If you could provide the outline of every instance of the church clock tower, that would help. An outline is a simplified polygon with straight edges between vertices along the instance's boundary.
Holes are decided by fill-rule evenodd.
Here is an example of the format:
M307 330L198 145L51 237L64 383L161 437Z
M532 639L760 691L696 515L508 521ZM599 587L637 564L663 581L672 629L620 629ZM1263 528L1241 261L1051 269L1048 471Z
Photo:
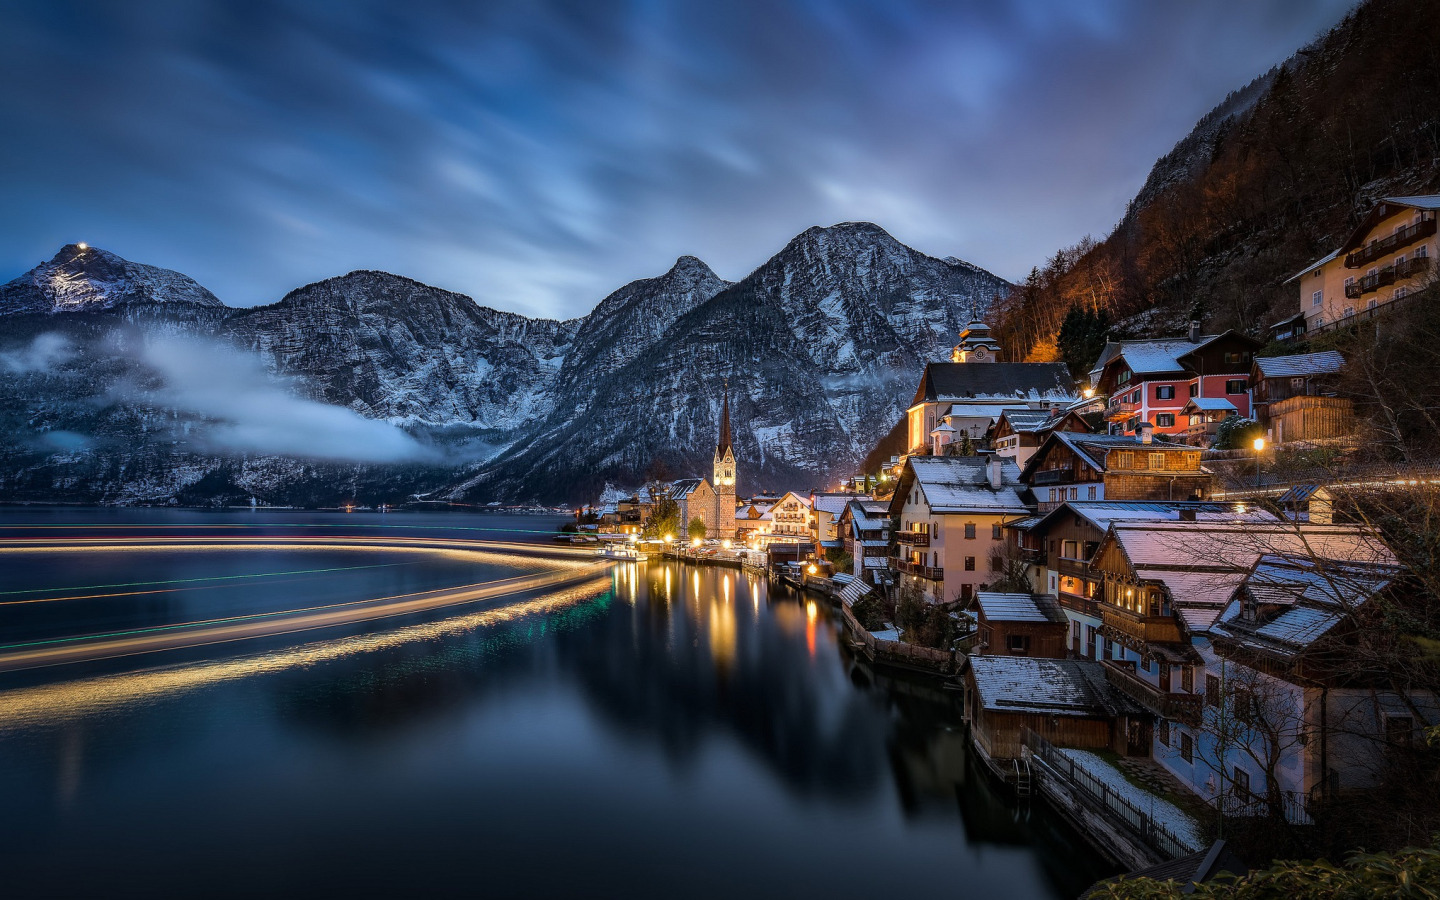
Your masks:
M732 444L727 382L725 390L719 433L719 439L715 450L713 464L713 484L716 500L716 508L714 517L716 536L720 538L733 538L735 534L736 488L736 462Z

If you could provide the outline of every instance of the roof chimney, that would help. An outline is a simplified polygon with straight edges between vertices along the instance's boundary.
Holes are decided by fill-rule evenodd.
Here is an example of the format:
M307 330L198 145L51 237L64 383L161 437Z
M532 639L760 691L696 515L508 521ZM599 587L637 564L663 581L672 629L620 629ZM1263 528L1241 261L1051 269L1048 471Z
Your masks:
M1138 430L1141 443L1147 445L1152 443L1153 437L1153 424L1147 421L1139 423Z
M1199 343L1201 332L1201 322L1197 319L1192 319L1189 324L1188 340L1192 343Z
M990 487L994 490L999 490L1003 485L1002 461L998 454L994 454L989 457L987 461L987 468Z

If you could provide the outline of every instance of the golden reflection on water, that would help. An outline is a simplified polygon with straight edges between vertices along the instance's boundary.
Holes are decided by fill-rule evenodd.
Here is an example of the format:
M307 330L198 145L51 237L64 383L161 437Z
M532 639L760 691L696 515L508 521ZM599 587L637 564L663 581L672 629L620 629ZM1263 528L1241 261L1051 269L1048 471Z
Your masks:
M23 688L0 693L0 732L32 726L60 724L140 702L150 702L216 684L393 648L407 643L445 637L473 629L491 627L530 615L555 612L610 589L610 579L601 577L559 592L522 602L431 623L416 624L384 632L340 638L244 657L120 675L101 676L58 684Z

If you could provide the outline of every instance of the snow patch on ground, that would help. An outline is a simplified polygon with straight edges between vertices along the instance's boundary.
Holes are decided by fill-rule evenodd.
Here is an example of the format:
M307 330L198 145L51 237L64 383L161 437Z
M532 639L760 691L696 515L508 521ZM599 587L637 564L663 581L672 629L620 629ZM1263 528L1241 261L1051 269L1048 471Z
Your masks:
M1065 755L1090 775L1105 784L1108 789L1151 816L1152 820L1197 851L1204 848L1205 844L1200 827L1192 817L1169 802L1131 783L1120 770L1095 753L1073 749L1059 749Z

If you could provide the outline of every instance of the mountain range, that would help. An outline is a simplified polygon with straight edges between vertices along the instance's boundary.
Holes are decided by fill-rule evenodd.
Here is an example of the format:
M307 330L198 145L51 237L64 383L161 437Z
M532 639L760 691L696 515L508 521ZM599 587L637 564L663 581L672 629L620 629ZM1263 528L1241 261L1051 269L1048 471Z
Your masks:
M385 272L360 271L297 288L272 305L231 309L189 277L76 243L0 289L0 370L8 384L0 400L0 500L130 503L276 503L398 502L416 496L467 502L511 501L576 502L588 499L605 483L707 472L722 395L730 393L743 490L812 486L851 470L899 416L925 362L945 358L958 330L1010 285L969 262L920 254L871 223L809 228L740 282L726 282L695 256L683 256L665 274L624 285L577 320L536 319L479 306L470 298Z

